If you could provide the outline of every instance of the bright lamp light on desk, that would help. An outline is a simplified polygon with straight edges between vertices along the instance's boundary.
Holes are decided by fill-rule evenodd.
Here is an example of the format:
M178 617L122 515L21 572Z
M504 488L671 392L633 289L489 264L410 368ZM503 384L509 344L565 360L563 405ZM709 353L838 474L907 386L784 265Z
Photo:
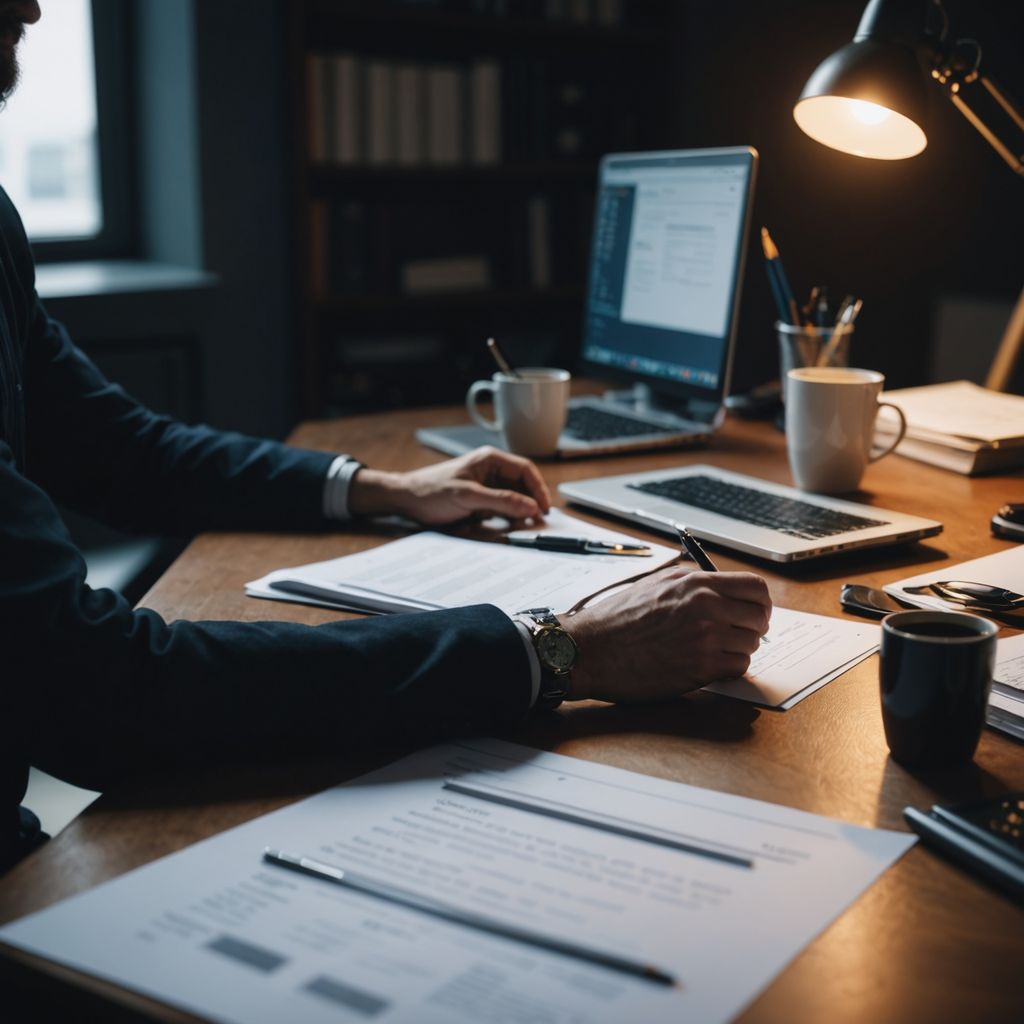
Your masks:
M869 0L852 41L825 59L810 76L792 112L797 125L810 137L830 147L856 156L895 161L915 156L926 148L925 115L929 79L940 85L957 108L1015 172L1024 176L1024 114L981 69L982 49L973 39L951 39L949 20L941 0ZM1024 295L1022 291L985 382L990 389L1005 390L1024 345ZM974 100L987 97L997 105L994 112L1016 136L1016 149L1006 144L976 111Z

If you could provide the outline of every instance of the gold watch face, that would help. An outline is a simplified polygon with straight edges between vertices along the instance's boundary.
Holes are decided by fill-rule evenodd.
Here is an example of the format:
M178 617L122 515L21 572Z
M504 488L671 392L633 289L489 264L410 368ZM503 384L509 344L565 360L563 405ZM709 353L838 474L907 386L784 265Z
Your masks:
M570 636L562 630L548 630L538 637L536 647L539 658L548 669L558 674L564 674L572 668L576 657L576 647Z

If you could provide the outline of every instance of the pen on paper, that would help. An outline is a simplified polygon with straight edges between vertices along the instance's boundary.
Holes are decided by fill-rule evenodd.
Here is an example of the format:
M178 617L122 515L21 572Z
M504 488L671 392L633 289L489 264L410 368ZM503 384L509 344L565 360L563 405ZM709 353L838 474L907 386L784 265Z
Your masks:
M718 568L699 543L685 527L678 523L673 523L683 547L700 569L707 572L719 572ZM770 643L767 637L761 636L761 643Z
M528 929L435 900L429 897L363 876L337 866L280 850L266 847L262 858L268 863L306 875L460 925L610 969L665 986L681 987L673 976L656 967Z
M610 833L749 869L754 867L754 862L749 858L703 846L667 836L661 836L646 830L635 828L628 823L622 824L585 815L579 814L574 811L522 799L515 795L483 789L447 779L443 785L444 789L500 805Z

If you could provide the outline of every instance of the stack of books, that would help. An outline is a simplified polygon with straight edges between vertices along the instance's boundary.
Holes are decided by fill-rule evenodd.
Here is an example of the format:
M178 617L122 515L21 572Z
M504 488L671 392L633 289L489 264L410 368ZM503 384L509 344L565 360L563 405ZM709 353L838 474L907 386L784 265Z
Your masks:
M890 391L881 395L881 400L899 406L907 420L906 434L896 450L898 454L967 475L975 475L1007 470L1024 465L1024 397L992 391L965 380ZM896 417L882 409L878 419L877 428L881 441L894 436L898 428Z

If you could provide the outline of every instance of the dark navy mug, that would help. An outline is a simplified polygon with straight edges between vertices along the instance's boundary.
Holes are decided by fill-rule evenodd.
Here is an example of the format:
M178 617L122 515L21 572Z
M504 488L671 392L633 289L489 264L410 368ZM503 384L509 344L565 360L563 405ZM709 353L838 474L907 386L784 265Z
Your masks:
M984 722L994 671L998 626L987 618L963 612L922 610L895 612L882 620L880 675L882 716L887 743L893 758L908 767L950 765L971 760L976 749Z

